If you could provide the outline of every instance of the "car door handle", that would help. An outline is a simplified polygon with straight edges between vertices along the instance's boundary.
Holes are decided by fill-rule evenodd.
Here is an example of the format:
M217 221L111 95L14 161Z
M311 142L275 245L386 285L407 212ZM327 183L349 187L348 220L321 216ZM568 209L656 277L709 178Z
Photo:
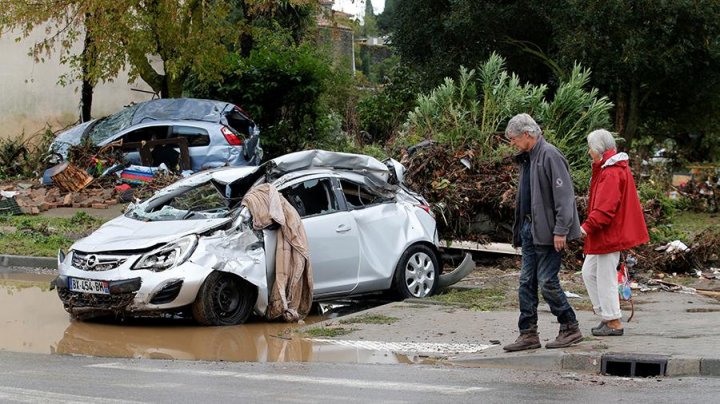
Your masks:
M351 229L351 227L344 224L340 224L336 229L336 232L340 233L344 233L350 231Z

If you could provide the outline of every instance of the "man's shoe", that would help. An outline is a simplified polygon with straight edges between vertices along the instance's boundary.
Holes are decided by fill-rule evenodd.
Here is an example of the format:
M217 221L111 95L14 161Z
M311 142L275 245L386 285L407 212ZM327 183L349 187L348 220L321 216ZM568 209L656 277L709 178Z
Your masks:
M504 346L503 349L508 352L512 352L540 348L541 346L538 333L534 330L533 332L521 333L514 343L509 344Z
M555 340L546 344L546 348L551 349L560 348L564 348L577 343L584 339L577 323L574 324L561 324L560 327L559 333Z

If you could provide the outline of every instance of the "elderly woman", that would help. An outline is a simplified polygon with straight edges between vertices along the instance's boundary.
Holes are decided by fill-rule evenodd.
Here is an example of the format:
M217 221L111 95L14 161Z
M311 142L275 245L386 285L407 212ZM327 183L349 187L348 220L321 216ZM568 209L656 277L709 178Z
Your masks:
M590 331L596 336L623 336L623 330L619 300L617 270L621 251L628 249L647 242L649 238L634 180L628 164L629 159L627 153L617 153L615 141L611 133L602 129L590 133L587 138L589 150L588 154L592 157L592 175L587 214L587 218L581 226L582 232L585 239L584 247L585 259L582 270L583 278L595 313L601 316L602 322Z

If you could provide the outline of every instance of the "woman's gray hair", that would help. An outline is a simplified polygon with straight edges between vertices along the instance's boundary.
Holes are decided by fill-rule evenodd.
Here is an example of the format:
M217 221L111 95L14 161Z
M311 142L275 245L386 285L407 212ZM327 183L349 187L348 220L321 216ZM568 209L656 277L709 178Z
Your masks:
M599 129L591 132L587 137L588 147L595 152L601 156L607 151L616 148L616 143L614 138L612 134L608 131L604 129Z
M506 138L510 139L521 135L526 132L532 137L536 138L542 134L542 131L534 119L529 115L525 113L521 113L516 115L509 120L505 133Z

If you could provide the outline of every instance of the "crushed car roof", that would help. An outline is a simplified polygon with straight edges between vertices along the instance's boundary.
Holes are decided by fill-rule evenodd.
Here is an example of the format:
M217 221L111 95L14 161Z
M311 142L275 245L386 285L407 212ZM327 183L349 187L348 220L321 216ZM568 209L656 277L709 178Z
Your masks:
M141 123L162 120L193 120L227 124L225 114L229 111L238 107L233 104L226 102L212 100L185 98L167 98L147 101L129 106L119 112L100 120L89 129L91 138L97 142L101 141L124 129Z

